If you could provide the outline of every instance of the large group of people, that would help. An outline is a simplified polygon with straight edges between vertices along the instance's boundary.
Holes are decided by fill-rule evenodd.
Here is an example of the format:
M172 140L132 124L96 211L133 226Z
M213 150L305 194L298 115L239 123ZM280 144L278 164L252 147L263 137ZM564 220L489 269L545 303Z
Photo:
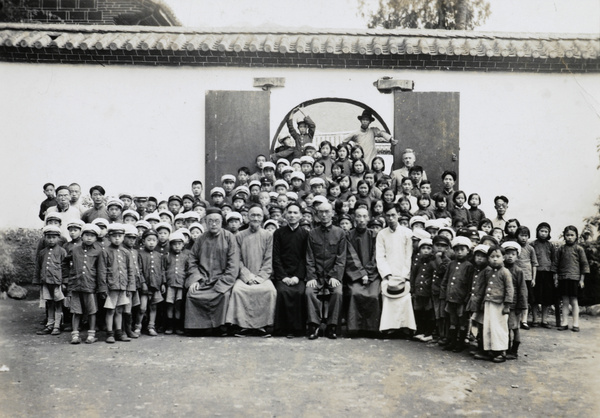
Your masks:
M442 173L443 190L435 191L411 148L403 151L403 167L386 175L384 160L376 155L375 136L396 143L389 134L369 126L374 119L367 110L358 116L362 127L335 148L330 142L312 143L316 124L306 115L295 124L296 109L288 121L289 133L271 156L257 155L255 173L246 167L222 176L221 185L210 189L208 201L203 199L203 182L193 180L190 194L174 195L162 202L151 196L121 193L109 198L103 186L91 186L88 203L82 196L80 185L43 185L47 198L40 206L44 237L38 244L34 282L40 285L40 299L48 314L40 334L60 334L62 329L71 328L71 344L81 343L80 330L87 327L86 343L94 343L97 329L106 330L106 342L128 341L141 335L178 334L306 337L313 340L323 336L334 340L345 324L348 336L395 337L440 344L446 350L463 351L470 335L476 338L475 358L501 362L519 357L520 330L535 326L550 328L549 309L554 306L557 330L568 330L569 305L573 313L572 331L579 332L577 295L589 267L574 226L563 229L565 244L557 248L550 240L551 226L543 222L536 227L536 239L532 242L529 228L506 216L509 198L499 195L494 200L496 216L490 220L480 208L480 196L453 189L458 176L452 170Z

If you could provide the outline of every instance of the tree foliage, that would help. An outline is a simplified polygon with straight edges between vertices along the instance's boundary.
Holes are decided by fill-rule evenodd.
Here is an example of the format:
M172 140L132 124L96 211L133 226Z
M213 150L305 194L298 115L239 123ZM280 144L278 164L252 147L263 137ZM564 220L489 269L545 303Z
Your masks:
M388 29L403 28L462 30L471 30L484 23L490 14L490 4L485 0L378 0L377 8L373 8L373 0L359 0L360 13L368 22L368 28L383 28Z

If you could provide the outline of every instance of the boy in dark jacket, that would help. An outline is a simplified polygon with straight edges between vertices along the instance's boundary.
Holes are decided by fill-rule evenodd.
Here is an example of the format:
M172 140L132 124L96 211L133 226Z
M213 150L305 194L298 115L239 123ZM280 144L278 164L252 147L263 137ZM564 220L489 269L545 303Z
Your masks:
M65 262L70 264L69 275L69 290L71 295L70 308L72 315L72 331L71 344L79 344L81 341L79 334L79 327L81 318L84 313L88 315L89 328L87 336L86 343L90 344L96 342L95 332L97 307L96 298L98 261L102 252L102 248L96 241L100 231L96 225L87 224L82 227L81 244L73 247L68 254Z
M47 324L43 329L37 332L38 335L59 335L62 316L62 304L66 282L62 270L64 260L66 256L66 252L62 247L58 245L61 235L61 231L59 227L54 225L48 225L43 228L43 232L45 240L45 246L37 253L36 262L36 267L34 273L33 284L40 284L42 299L46 301L47 309Z
M506 359L513 360L518 358L518 350L520 343L520 319L523 312L527 309L528 299L527 288L523 272L516 264L519 254L521 250L521 246L516 242L512 241L507 241L501 245L505 250L504 264L511 274L513 281L514 294L512 302L510 306L510 311L508 321L508 327L512 332L512 338L509 338L509 348L507 352Z

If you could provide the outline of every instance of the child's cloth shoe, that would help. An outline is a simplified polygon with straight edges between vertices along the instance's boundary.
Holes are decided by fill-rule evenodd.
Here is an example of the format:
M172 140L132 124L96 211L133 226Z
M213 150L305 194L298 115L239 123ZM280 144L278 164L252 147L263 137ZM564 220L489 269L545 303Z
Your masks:
M36 332L37 335L49 335L52 333L53 329L52 327L46 327Z
M81 342L81 340L78 332L72 332L72 335L70 343L73 344L80 344Z
M573 326L572 329L573 332L579 332L580 330L581 329L577 326Z
M568 330L568 325L563 325L565 326L559 326L558 325L557 330L560 331Z
M108 332L106 340L106 343L112 344L116 342L114 335L114 332Z
M116 341L125 342L129 342L132 340L122 331L124 330L116 330L115 335L115 339Z
M53 328L51 332L51 335L60 335L61 333L61 332L60 328Z
M93 344L93 343L98 341L98 340L95 336L89 335L88 335L86 340L85 341L86 344Z
M530 329L530 327L527 322L522 322L520 326L521 329L528 330Z
M158 335L157 331L153 328L148 328L148 334L151 336L158 336Z

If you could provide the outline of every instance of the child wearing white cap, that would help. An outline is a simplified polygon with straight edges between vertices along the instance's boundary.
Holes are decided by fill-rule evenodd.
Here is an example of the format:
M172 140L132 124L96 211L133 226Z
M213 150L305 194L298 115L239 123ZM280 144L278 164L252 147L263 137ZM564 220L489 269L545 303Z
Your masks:
M96 242L99 232L99 228L95 225L89 224L85 224L82 229L82 233L81 244L75 247L69 252L65 262L70 265L69 278L70 308L72 315L72 325L71 344L79 344L81 341L79 334L79 328L82 315L87 314L89 327L86 343L90 344L96 341L95 333L97 306L96 296L98 265L102 250L101 246Z
M38 284L41 288L42 299L46 301L46 305L48 312L48 316L46 326L41 330L36 333L39 335L56 335L60 334L60 327L62 319L62 302L64 299L63 291L66 291L67 277L63 278L62 271L62 267L63 261L67 255L66 251L58 245L61 230L58 226L52 225L48 225L43 228L44 239L46 240L45 247L41 249L36 258L36 267L34 271L34 276L32 284Z
M98 292L104 301L103 306L106 310L106 315L107 343L115 343L115 341L130 341L129 337L122 332L122 315L124 306L130 302L130 292L136 291L136 286L133 266L131 262L129 251L122 248L124 237L124 228L120 223L109 224L108 233L110 244L101 254L98 264Z
M175 332L179 335L183 335L183 325L181 322L181 315L183 300L183 286L185 281L186 273L189 268L189 263L190 251L184 248L185 243L183 232L174 231L169 238L170 248L169 254L164 258L164 266L167 290L166 295L166 310L167 322L165 332L168 335Z

